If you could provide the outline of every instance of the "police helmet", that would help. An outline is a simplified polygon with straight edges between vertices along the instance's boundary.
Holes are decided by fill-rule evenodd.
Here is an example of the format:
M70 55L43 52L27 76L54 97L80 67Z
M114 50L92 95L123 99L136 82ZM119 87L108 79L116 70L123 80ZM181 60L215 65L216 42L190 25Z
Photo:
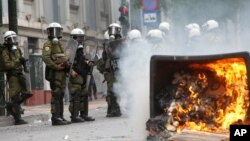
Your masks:
M121 38L121 26L117 23L113 23L109 25L108 30L109 37L114 39Z
M219 23L217 21L213 20L208 20L207 22L202 25L202 28L206 31L214 30L215 29L219 27Z
M191 23L185 26L185 30L186 30L188 35L186 35L190 38L192 38L200 35L200 28L199 24L195 23Z
M154 30L150 30L147 34L147 39L152 43L156 43L162 41L164 35L163 34L161 30L157 29L152 29Z
M84 30L83 30L79 28L76 28L72 30L70 34L71 38L75 39L79 44L83 44L84 40L85 34Z
M62 38L62 33L63 29L61 25L59 23L53 22L52 24L51 22L47 28L47 33L49 38Z
M128 34L128 38L131 40L137 39L141 38L141 32L138 30L136 29L131 30Z
M170 24L167 22L161 22L159 26L159 28L162 32L167 33L170 29Z
M6 44L15 45L18 43L17 34L13 31L9 31L5 32L3 36L4 40L5 45Z

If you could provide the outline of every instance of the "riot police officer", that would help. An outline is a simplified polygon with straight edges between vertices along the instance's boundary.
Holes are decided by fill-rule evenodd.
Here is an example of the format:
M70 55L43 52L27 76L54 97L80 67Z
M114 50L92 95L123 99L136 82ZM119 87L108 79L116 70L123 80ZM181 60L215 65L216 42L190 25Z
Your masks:
M71 38L72 38L78 42L78 46L76 52L75 58L73 64L71 74L71 78L70 80L71 84L70 88L71 98L70 103L69 110L71 114L71 121L73 122L94 121L95 119L89 116L88 115L88 94L89 96L86 86L87 76L91 66L93 63L85 58L84 51L84 40L85 34L83 30L79 28L76 28L71 31ZM80 111L80 115L79 117L79 113Z
M160 51L160 52L166 49L164 45L164 39L163 41L164 35L164 34L161 30L157 29L151 29L153 30L149 30L147 34L146 38L150 46L152 46L152 49L155 51Z
M200 39L199 38L201 33L200 32L200 28L199 24L195 23L191 23L187 25L186 24L185 28L187 35L186 47L194 47L198 45ZM189 48L184 48L187 49Z
M117 101L117 96L118 96L114 91L114 90L113 86L117 79L116 77L118 69L118 64L119 54L120 50L123 45L124 41L121 34L121 27L118 23L113 23L109 25L108 29L109 39L108 44L106 41L102 57L102 59L98 62L97 67L100 72L104 74L104 77L107 82L107 93L106 100L108 105L107 112L107 117L117 117L121 116L121 113L119 104Z
M217 21L213 20L209 20L203 24L202 27L202 36L204 37L201 37L205 40L210 43L210 42L215 43L219 43L223 41L223 40L222 36L223 37L219 31L219 23Z
M128 38L130 42L131 43L141 39L142 37L141 32L139 30L135 29L134 29L128 32Z
M159 30L161 30L164 34L164 36L167 36L169 32L170 28L170 24L167 22L161 22L159 25Z
M132 48L130 49L124 49L122 53L124 55L122 56L127 56L132 54L136 54L134 53L138 51L140 52L142 48L147 46L147 44L143 41L141 32L139 30L135 29L134 29L130 31L129 31L127 35L128 35L127 38L128 40L127 41L129 48Z
M65 125L70 123L63 117L64 106L63 101L66 80L66 76L67 70L68 69L70 65L67 63L67 59L64 53L64 49L61 43L60 44L60 40L62 37L62 31L63 29L59 23L53 22L52 24L51 22L47 28L48 40L44 43L43 47L42 58L46 65L45 76L46 80L50 81L50 86L52 95L51 100L51 111L52 115L51 122L52 120L52 125Z
M21 118L21 114L23 114L23 110L21 108L21 104L30 97L32 96L31 92L27 89L26 84L26 79L23 73L23 67L26 62L26 60L22 57L22 53L19 47L18 46L17 36L15 32L13 31L8 31L3 34L4 41L4 47L2 51L2 57L3 61L2 61L4 69L7 73L7 79L9 86L9 93L10 101L6 103L6 106L7 112L13 116L15 121L15 125L25 124L28 123Z
M205 22L202 26L202 28L204 32L208 32L218 28L219 27L219 23L217 21L213 20L209 20Z

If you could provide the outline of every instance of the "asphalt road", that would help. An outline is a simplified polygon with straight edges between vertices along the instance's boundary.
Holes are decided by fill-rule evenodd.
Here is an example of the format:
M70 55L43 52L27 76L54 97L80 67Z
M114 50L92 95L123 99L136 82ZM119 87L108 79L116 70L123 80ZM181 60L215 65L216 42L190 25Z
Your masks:
M145 140L144 137L140 137L129 124L129 119L125 112L122 117L114 118L109 118L105 117L106 115L106 104L104 100L99 102L96 106L92 106L89 115L90 115L96 118L96 121L92 122L76 123L64 126L51 126L51 122L49 119L43 121L39 120L35 120L32 122L26 125L12 126L0 127L0 140L3 141L140 141ZM70 116L68 112L65 112L65 117L67 118ZM49 112L48 109L44 109L39 112ZM29 111L26 112L29 114Z

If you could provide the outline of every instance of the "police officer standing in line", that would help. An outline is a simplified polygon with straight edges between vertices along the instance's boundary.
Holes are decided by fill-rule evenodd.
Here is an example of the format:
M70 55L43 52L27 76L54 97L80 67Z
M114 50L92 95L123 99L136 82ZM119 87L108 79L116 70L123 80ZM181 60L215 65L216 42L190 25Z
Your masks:
M164 34L161 30L157 29L151 29L153 30L149 30L146 37L147 40L154 50L157 51L161 52L165 49L166 49L163 43Z
M121 47L124 39L122 39L121 32L121 27L120 25L116 23L112 23L108 28L109 39L109 43L104 43L104 50L102 55L102 59L99 60L97 66L98 70L102 73L104 74L105 81L107 81L107 93L106 100L108 105L107 112L107 117L119 117L122 115L120 109L120 107L117 101L117 95L114 91L114 87L113 89L114 84L117 80L116 75L117 75L118 67L119 51L119 47Z
M136 29L134 29L128 32L128 37L130 45L132 44L132 45L137 42L141 41L142 36L140 31Z
M32 96L31 92L27 89L26 84L26 79L23 73L24 68L26 61L22 56L22 53L20 49L17 45L18 45L17 36L15 32L13 31L9 31L5 32L3 37L4 39L4 46L2 52L2 61L4 69L7 73L7 79L9 86L9 93L10 101L6 103L6 106L7 112L13 116L15 121L15 125L26 124L28 123L21 118L21 114L24 112L21 106L22 103Z
M65 87L66 83L66 73L70 66L67 62L67 59L64 53L64 49L61 44L59 40L60 39L62 38L62 31L63 29L59 23L58 23L52 22L54 23L50 23L47 29L48 39L44 44L43 47L42 58L46 65L45 76L46 80L50 81L50 86L52 95L51 100L52 125L65 125L70 123L69 121L65 120L63 116L64 106L63 100Z
M71 114L71 121L74 123L88 121L94 121L95 119L89 116L88 115L88 92L86 86L86 81L89 69L93 63L85 58L84 51L84 40L85 34L83 30L79 28L76 28L71 31L71 38L72 38L78 42L78 46L72 68L70 82L70 88L69 88L71 96L69 110ZM80 111L80 115L79 117L79 113Z

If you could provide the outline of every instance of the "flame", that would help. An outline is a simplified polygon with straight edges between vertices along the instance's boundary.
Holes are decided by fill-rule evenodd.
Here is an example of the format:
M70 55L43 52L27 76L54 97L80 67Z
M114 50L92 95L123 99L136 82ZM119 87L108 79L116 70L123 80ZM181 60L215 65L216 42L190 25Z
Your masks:
M246 65L244 59L240 58L228 58L226 59L217 60L213 62L205 64L191 64L190 67L194 69L207 69L217 75L215 76L224 82L225 91L223 97L217 99L216 103L219 107L217 111L206 109L205 114L210 115L213 117L212 121L216 124L211 125L204 121L191 121L193 120L182 118L187 114L197 109L201 101L200 96L201 94L196 91L194 85L190 84L188 89L189 97L188 96L190 102L187 108L180 105L176 108L176 112L174 116L174 120L181 121L185 122L177 128L178 132L185 127L187 127L192 130L206 131L211 132L219 132L224 131L228 129L230 124L246 121L247 112L249 104L249 94L247 82L247 74ZM199 73L198 76L199 80L206 84L208 80L207 76L203 73Z

